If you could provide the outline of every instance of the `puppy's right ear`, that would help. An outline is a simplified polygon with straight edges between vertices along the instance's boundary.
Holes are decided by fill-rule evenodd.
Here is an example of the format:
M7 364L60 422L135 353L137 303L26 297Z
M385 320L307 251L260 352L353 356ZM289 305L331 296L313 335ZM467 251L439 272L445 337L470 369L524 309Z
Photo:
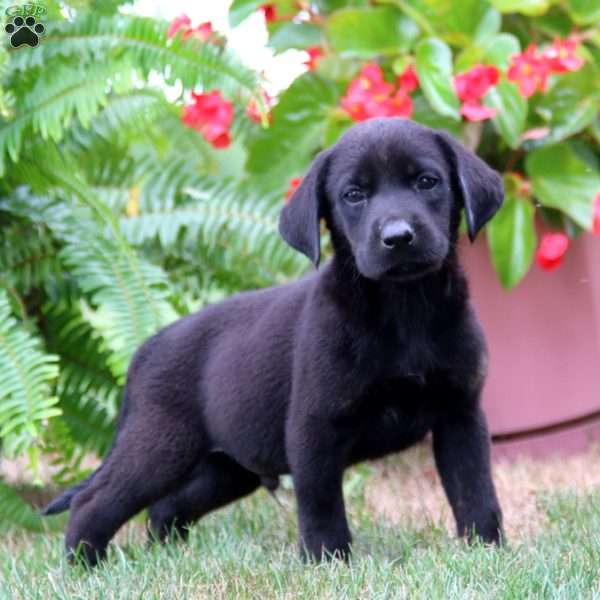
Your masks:
M317 267L320 259L320 219L325 198L325 181L329 160L330 152L326 150L317 155L299 186L281 212L279 220L279 231L284 240L292 247L307 256Z
M465 213L469 238L473 242L477 234L482 228L496 213L503 203L504 193L503 181L500 175L472 152L468 150L448 133L439 131L435 134L451 163L456 186L460 192Z

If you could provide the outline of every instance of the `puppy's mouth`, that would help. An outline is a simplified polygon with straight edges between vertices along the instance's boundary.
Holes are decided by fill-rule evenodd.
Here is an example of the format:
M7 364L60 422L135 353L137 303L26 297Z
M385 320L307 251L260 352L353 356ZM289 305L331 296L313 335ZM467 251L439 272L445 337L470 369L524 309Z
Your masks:
M396 281L408 281L420 278L421 277L436 270L439 266L438 264L430 262L403 262L396 265L387 270L382 274L381 279Z

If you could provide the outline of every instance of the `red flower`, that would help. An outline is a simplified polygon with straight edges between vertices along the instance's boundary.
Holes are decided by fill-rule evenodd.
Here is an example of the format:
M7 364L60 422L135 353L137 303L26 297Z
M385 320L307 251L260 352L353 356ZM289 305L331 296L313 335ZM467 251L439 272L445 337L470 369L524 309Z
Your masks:
M593 207L593 218L592 233L600 236L600 192L595 197Z
M180 29L187 30L191 25L191 20L186 14L182 14L175 18L170 24L167 31L167 37L170 38L174 37Z
M189 28L183 35L183 39L188 39L189 37L193 37L202 41L203 42L207 41L213 36L214 32L211 21L200 24L194 28Z
M319 46L314 46L305 49L305 51L309 56L307 60L303 62L308 68L308 70L315 70L317 66L317 61L324 55L322 48Z
M414 69L413 65L409 65L397 78L399 88L407 93L409 93L417 89L419 85L419 80L416 72Z
M469 70L454 77L454 85L459 99L463 102L472 102L480 100L488 91L492 87L498 83L500 75L499 70L494 66L486 66L477 64Z
M507 78L511 81L517 83L520 93L527 98L531 96L537 91L545 91L547 87L547 82L550 71L550 62L537 54L537 45L531 44L524 53L518 54L512 57L510 66L507 72Z
M388 100L381 103L382 109L381 114L376 116L399 117L409 118L412 116L413 108L413 104L412 99L404 89L398 89L394 95Z
M300 185L302 181L302 178L292 178L289 183L289 187L285 194L285 202L289 202L292 198L296 190Z
M461 113L468 121L480 121L492 118L497 115L497 109L483 105L481 102L475 101L464 102L461 108Z
M412 113L412 100L406 91L402 89L394 91L394 86L384 80L381 66L374 64L368 64L363 67L359 76L350 83L346 94L341 101L341 106L354 121L362 121L375 117L388 117L395 116L410 117Z
M563 233L548 233L543 235L542 239L536 253L536 261L539 267L547 271L551 271L557 268L560 264L569 246L570 242L569 238Z
M468 121L479 121L488 119L494 117L497 113L496 109L483 105L481 100L489 90L492 87L498 83L500 75L499 70L493 66L486 66L477 64L468 71L454 77L454 86L459 98L463 103L461 109L461 113Z
M265 4L261 6L260 5L260 9L263 13L265 17L266 23L270 23L274 22L278 20L277 12L277 8L275 4Z
M257 100L255 98L251 98L246 108L246 113L249 118L254 122L260 124L262 120L261 114ZM264 105L268 110L271 106L273 100L265 90L261 90L261 94L263 99ZM271 122L272 116L269 111L267 117Z
M213 27L211 22L205 22L194 28L191 27L191 20L187 15L183 14L174 19L169 26L167 33L168 38L172 38L181 30L183 30L182 38L185 40L191 37L198 39L204 42L208 41L214 33Z
M184 124L202 133L205 139L216 148L226 148L231 142L229 129L233 120L234 111L232 103L224 99L218 89L209 93L203 94L191 93L195 103L184 107L181 119Z
M580 42L578 38L574 37L570 37L563 40L556 38L551 46L550 46L543 52L542 56L552 73L562 73L579 70L583 65L585 61L575 54Z

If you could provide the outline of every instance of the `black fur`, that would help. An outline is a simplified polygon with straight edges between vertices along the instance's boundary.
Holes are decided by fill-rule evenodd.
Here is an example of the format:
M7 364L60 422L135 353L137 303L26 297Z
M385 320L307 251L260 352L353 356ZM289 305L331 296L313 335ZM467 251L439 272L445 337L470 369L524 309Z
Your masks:
M457 261L455 246L461 209L465 208L471 239L500 206L503 194L500 176L446 135L400 119L377 119L355 126L332 148L319 155L290 203L281 211L280 234L315 263L319 261L319 218L325 218L336 254L322 269L294 283L238 295L179 320L148 340L135 355L126 380L127 397L113 449L94 476L50 505L50 513L71 506L66 545L69 552L79 549L90 564L102 557L109 541L121 524L149 505L151 532L161 540L173 529L184 535L187 527L208 512L254 491L262 484L274 489L280 474L291 473L297 498L301 547L308 556L349 555L351 538L342 497L342 475L347 466L407 448L432 432L436 462L461 535L477 535L489 543L501 538L501 514L490 473L488 433L479 401L487 362L483 337L468 299L467 285Z

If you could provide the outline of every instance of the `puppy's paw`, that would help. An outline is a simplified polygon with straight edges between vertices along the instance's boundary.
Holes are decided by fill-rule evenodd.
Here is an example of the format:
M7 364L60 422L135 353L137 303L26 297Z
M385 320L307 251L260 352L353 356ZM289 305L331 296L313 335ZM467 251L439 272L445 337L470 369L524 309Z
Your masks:
M490 546L502 546L505 542L505 538L502 525L502 516L499 510L492 510L485 516L472 523L467 526L462 526L459 530L459 534L463 537L470 543L483 543Z
M303 561L307 563L313 563L336 560L341 560L345 562L349 561L351 554L351 545L349 540L347 541L340 541L336 543L313 543L309 545L301 542L300 547L300 554Z
M81 541L76 546L67 546L66 553L66 558L71 565L79 565L89 569L95 567L100 562L104 560L106 556L106 548L97 548L85 541Z

